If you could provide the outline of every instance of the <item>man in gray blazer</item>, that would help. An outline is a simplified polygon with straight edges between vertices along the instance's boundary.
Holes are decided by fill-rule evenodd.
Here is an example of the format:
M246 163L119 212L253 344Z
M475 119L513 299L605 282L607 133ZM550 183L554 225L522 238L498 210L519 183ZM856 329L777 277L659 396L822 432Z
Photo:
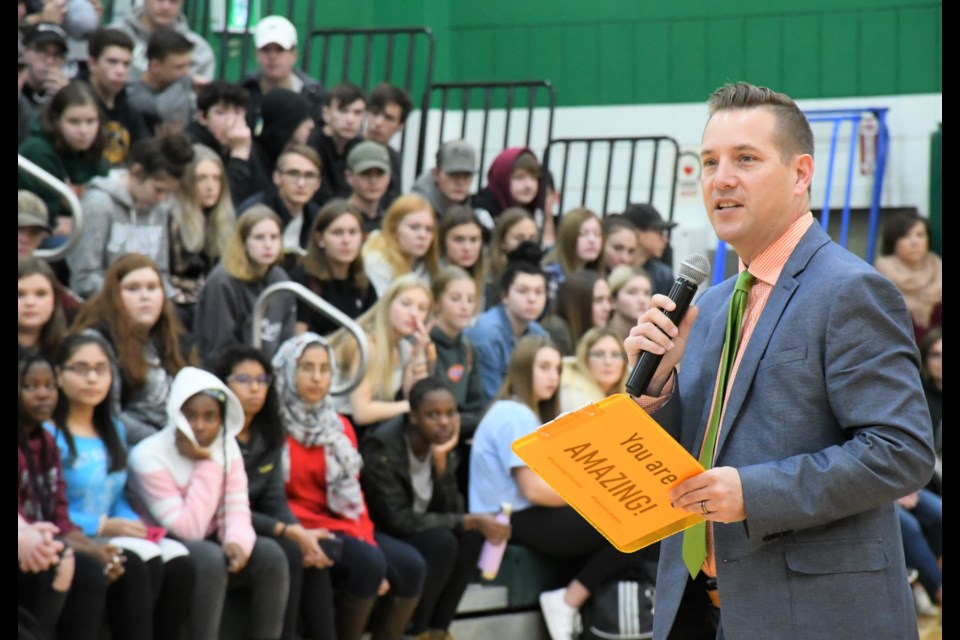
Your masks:
M710 99L710 116L702 138L702 187L707 214L719 238L733 245L744 268L757 278L747 297L740 347L725 389L715 389L734 278L708 290L676 327L661 311L675 308L667 296L656 296L625 343L632 361L640 351L666 354L640 402L698 458L716 394L722 394L722 411L710 469L677 485L670 495L674 506L705 517L708 556L698 570L683 562L683 533L663 541L657 584L654 638L909 638L918 634L893 500L923 487L933 471L932 435L919 376L918 355L904 301L893 285L865 263L831 241L809 212L809 188L813 172L813 137L805 117L788 96L742 83L719 88Z

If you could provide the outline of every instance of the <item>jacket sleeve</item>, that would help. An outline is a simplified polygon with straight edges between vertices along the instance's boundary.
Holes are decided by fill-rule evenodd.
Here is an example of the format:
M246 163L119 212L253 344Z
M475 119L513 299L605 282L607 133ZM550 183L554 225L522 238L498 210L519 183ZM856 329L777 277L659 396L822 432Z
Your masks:
M218 510L223 482L223 472L221 466L214 462L206 460L196 461L189 484L183 495L170 473L165 469L158 469L143 473L135 472L137 494L146 506L154 520L176 536L188 540L200 540L206 537L208 529Z
M256 534L252 525L247 484L247 479L242 458L239 454L239 447L234 441L232 445L237 448L237 455L229 465L223 497L224 510L221 517L221 541L224 546L231 542L236 542L242 547L245 553L249 556L256 540Z
M370 515L377 528L390 535L405 537L430 528L440 527L455 529L462 525L462 515L454 512L440 513L430 512L419 514L413 511L412 492L408 475L401 471L401 461L390 455L382 443L372 438L368 438L361 447L364 461L361 479ZM435 481L434 492L439 488ZM446 475L452 475L449 469Z
M471 363L466 373L467 377L467 391L464 403L460 408L461 420L460 436L461 440L472 437L481 419L486 403L480 367L477 358L477 353L473 343L469 342L467 346Z
M479 372L484 403L490 402L496 395L503 381L502 365L493 340L475 340L475 331L481 330L476 326L471 328L469 336L474 344L476 359L476 368Z
M250 495L250 503L253 526L258 535L272 536L278 522L293 524L297 522L290 509L287 499L280 456L276 456L273 466L261 491L256 496Z
M114 206L107 194L98 190L88 190L81 201L83 213L83 231L75 248L66 258L71 274L70 287L83 298L89 298L102 289L105 273L104 254L110 230L111 220L110 209Z
M209 279L199 292L195 314L193 331L197 342L197 350L202 362L208 363L226 347L240 342L237 336L239 332L237 315L234 302L228 291L227 283L220 279Z

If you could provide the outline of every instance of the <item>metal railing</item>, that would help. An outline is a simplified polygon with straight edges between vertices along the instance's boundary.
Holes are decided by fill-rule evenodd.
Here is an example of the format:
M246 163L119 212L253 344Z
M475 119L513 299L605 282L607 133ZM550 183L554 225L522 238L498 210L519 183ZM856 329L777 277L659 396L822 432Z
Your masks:
M651 203L657 205L668 220L672 220L676 194L680 152L679 145L674 138L666 136L642 136L636 137L582 138L560 138L551 140L544 155L544 166L551 170L561 197L560 212L575 206L574 194L579 193L579 206L589 208L603 215L614 209L619 213L630 203ZM582 175L572 175L570 166L582 166Z
M342 395L348 393L357 387L363 378L369 361L369 346L363 329L352 319L328 302L302 285L288 281L273 284L263 291L258 298L253 311L252 341L253 347L260 349L262 342L261 327L268 303L272 297L285 292L293 294L316 310L343 327L352 334L358 345L359 360L357 370L352 379L333 385L328 393L335 395Z
M487 168L502 150L512 146L524 146L537 150L546 148L552 138L556 103L556 90L549 80L507 82L453 82L433 84L423 96L416 168L416 175L421 175L425 167L428 138L434 141L433 150L451 139L465 139L476 147L479 153L478 189L483 187ZM431 106L439 101L439 113L431 112Z
M61 245L48 249L39 249L33 254L37 257L50 261L61 260L71 253L79 241L83 226L83 214L79 200L75 194L65 183L31 161L18 154L18 170L24 171L43 183L47 187L57 192L66 202L70 210L73 220L73 227L66 241Z

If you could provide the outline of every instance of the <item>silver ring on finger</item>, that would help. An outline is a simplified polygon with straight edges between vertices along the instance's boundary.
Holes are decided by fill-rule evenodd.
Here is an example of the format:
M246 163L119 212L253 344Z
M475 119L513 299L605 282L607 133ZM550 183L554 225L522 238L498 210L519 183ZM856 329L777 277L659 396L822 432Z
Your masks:
M704 500L700 500L700 507L702 514L707 515L710 513L707 509L706 502L708 501Z

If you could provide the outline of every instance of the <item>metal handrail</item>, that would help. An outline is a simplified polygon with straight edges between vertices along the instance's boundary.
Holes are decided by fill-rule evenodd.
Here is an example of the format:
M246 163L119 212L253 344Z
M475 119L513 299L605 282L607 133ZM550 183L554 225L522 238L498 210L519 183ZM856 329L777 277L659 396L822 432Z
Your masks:
M253 311L252 344L256 349L261 347L261 326L268 300L275 295L282 292L290 292L309 304L313 308L340 325L352 334L358 343L359 365L353 378L343 383L332 386L329 393L333 395L343 395L355 389L363 379L369 359L369 346L364 331L355 321L319 296L302 285L288 281L273 284L263 291L258 298Z
M66 242L59 246L51 249L38 249L33 253L36 257L50 261L60 260L66 257L75 247L79 241L83 226L83 212L76 194L62 181L20 154L18 154L18 169L24 171L40 181L49 188L55 191L65 199L71 211L73 219L73 228Z

